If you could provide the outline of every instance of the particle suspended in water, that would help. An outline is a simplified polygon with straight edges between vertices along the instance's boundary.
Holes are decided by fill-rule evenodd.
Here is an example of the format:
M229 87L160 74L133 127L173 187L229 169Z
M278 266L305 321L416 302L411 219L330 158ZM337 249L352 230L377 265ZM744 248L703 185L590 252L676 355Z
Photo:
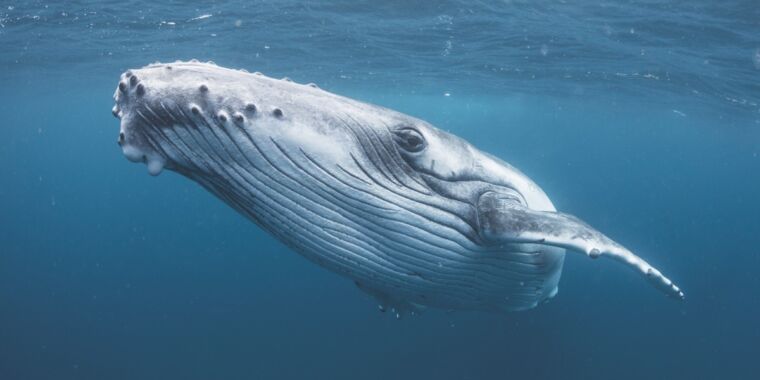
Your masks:
M753 62L756 69L760 70L760 48L759 48L755 50L753 56Z
M451 40L447 40L445 43L445 45L443 50L441 54L443 56L448 56L450 53L453 46L453 44Z
M548 52L548 48L547 45L543 44L540 49L540 52L542 56L547 56Z

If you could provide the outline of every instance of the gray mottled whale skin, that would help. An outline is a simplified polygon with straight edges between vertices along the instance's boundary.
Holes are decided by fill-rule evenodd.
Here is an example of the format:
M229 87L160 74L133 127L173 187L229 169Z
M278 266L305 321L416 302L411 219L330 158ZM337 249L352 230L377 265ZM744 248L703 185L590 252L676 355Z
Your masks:
M121 119L119 143L129 161L144 162L153 176L167 168L194 180L288 246L319 265L353 280L360 288L378 299L382 309L391 308L398 314L426 306L448 309L503 311L528 309L555 296L566 250L597 257L611 257L632 268L669 296L684 298L679 288L648 263L573 216L557 212L548 197L534 182L513 167L477 149L465 141L410 116L329 93L311 84L306 85L195 61L151 65L122 74L115 95L114 115Z

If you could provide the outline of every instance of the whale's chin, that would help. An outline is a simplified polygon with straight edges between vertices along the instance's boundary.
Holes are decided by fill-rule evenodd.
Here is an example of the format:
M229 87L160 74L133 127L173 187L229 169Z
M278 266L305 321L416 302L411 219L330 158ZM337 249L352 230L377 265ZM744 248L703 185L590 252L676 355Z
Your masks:
M130 145L122 145L122 151L124 155L129 161L137 163L145 163L149 174L153 176L157 176L162 173L168 164L165 158L155 153L143 150L138 147Z
M136 163L144 163L146 166L150 175L155 176L159 175L165 168L173 166L164 154L160 153L162 151L158 137L150 135L149 126L139 124L146 124L130 114L125 115L118 103L114 108L113 114L121 120L119 136L117 142L121 148L124 156L130 161Z

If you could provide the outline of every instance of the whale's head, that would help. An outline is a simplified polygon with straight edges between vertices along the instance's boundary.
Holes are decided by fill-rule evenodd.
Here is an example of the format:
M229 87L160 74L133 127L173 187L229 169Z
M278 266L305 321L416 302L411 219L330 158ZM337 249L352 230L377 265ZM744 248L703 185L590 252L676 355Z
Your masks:
M118 141L125 156L132 161L146 163L150 174L157 175L165 168L179 172L213 188L221 186L221 182L257 174L275 177L297 169L316 176L335 171L356 179L383 182L378 188L399 187L400 191L411 191L423 194L433 193L460 201L476 202L476 197L495 186L513 189L522 202L535 209L554 210L546 196L529 178L507 164L478 150L464 140L435 128L425 121L387 109L332 94L312 84L299 84L286 79L273 79L258 73L222 68L210 63L191 61L151 65L123 73L115 92L113 114L122 121Z

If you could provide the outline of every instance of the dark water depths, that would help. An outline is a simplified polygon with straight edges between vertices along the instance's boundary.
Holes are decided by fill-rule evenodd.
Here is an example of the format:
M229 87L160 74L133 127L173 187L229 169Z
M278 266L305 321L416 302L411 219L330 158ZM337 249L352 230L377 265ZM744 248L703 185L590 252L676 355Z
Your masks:
M760 368L757 358L760 338L760 199L760 8L753 2L693 2L673 6L659 2L469 2L360 4L353 2L237 2L209 5L103 1L93 2L2 4L0 11L0 358L0 379L182 379L319 378L339 379L666 378L755 378ZM300 258L193 183L171 172L152 179L143 165L129 164L115 144L119 123L109 114L119 73L151 62L195 58L318 84L327 90L407 112L455 133L520 168L544 188L559 209L575 214L648 259L686 290L685 303L666 299L625 268L569 254L557 298L532 311L502 315L429 311L418 317L398 320L377 311L375 303L347 281Z

